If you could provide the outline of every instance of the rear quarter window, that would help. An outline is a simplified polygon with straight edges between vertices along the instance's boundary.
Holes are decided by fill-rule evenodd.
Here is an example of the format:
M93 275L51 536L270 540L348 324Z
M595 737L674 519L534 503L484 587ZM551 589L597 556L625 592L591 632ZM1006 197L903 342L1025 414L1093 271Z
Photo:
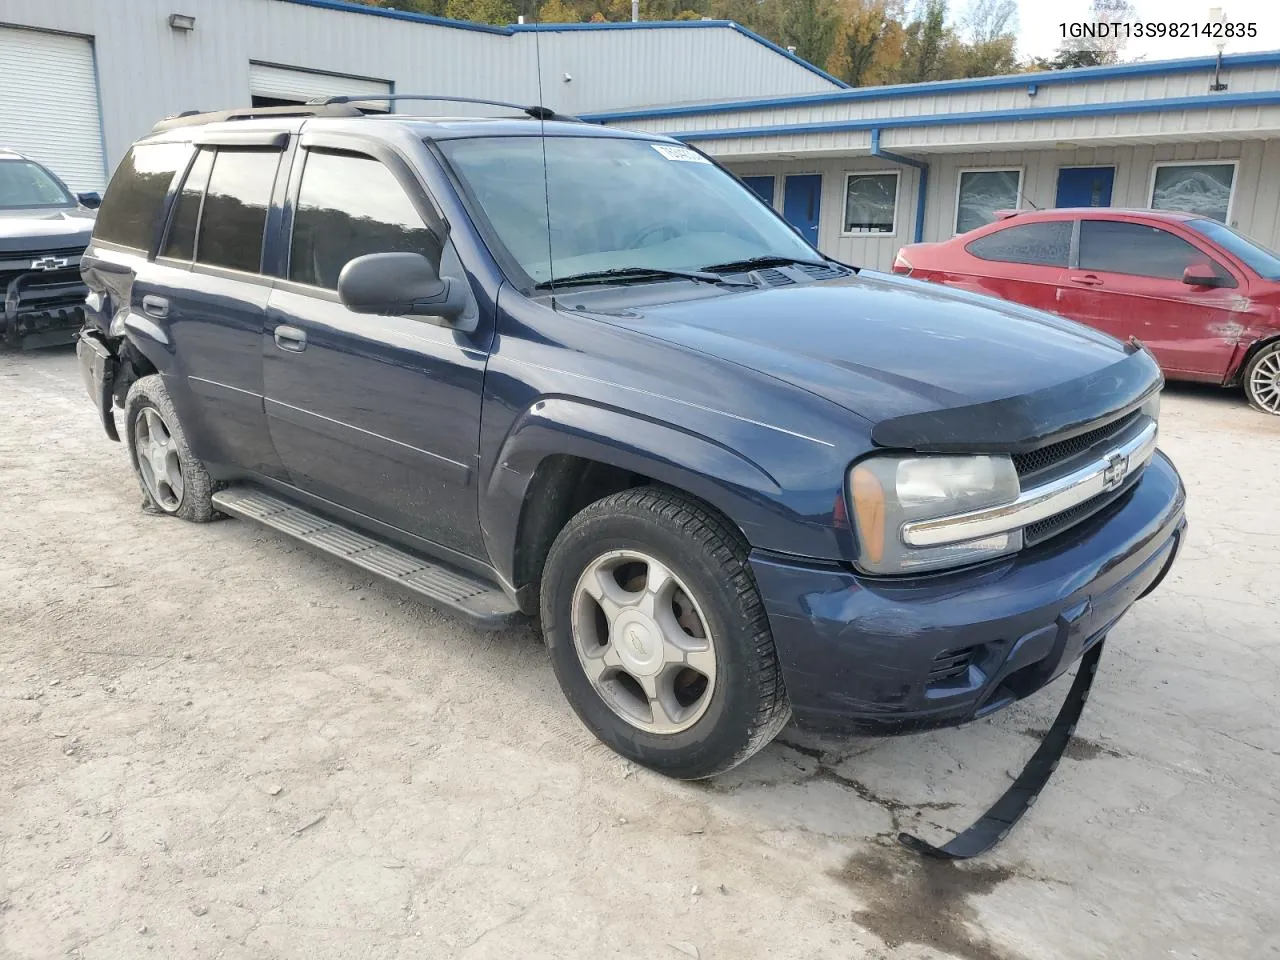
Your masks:
M1032 265L1066 267L1069 259L1072 227L1071 220L1021 224L1006 228L969 242L965 247L968 253L983 260Z
M165 197L175 175L184 166L190 151L189 145L181 143L136 144L121 162L110 182L95 222L94 239L149 252L154 244L163 217Z

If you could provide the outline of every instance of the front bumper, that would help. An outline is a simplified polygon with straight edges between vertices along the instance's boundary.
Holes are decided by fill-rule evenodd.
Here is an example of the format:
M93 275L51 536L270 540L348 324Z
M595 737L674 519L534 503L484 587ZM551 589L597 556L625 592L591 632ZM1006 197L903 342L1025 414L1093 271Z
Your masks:
M82 377L87 393L97 408L102 425L109 438L118 442L119 438L114 415L114 397L118 362L113 352L95 331L84 329L80 333L75 345Z
M88 290L75 271L60 271L53 274L27 273L14 276L4 287L3 312L0 316L0 343L25 349L73 343L85 320L84 303Z
M752 567L765 602L794 714L801 727L831 732L858 730L887 733L961 723L989 714L1042 688L1069 668L1088 649L1098 642L1135 601L1157 587L1171 566L1185 534L1183 485L1170 460L1158 452L1132 490L1095 516L1059 536L1008 559L966 571L932 577L896 580L864 578L840 566L807 564L757 551L751 555Z

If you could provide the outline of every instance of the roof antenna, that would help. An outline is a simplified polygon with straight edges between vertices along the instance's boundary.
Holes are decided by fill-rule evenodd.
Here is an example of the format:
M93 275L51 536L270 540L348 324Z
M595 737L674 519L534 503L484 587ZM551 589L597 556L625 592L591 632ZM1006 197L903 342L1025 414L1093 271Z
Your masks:
M536 114L530 111L540 125L540 141L542 153L548 258L548 275L547 284L549 288L552 310L557 309L554 281L554 266L549 188L549 178L545 126L548 110L541 108ZM537 75L538 104L545 103L543 96L542 65L540 50L540 23L538 19L538 11L533 12L535 44L535 55Z

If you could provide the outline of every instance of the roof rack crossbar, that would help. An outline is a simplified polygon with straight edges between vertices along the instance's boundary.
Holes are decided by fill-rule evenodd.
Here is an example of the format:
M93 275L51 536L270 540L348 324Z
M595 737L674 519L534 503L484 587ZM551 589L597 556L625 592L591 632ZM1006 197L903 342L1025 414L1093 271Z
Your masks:
M315 117L357 117L362 115L358 109L345 103L313 104L268 107L248 107L206 112L190 111L161 120L154 125L151 132L156 133L184 126L201 125L215 122L270 118Z
M319 106L350 104L373 101L380 102L390 102L411 100L418 101L432 101L493 106L517 110L534 119L576 122L582 122L578 117L560 114L550 108L539 105L524 105L511 102L478 98L422 94L355 94L315 98L308 103Z

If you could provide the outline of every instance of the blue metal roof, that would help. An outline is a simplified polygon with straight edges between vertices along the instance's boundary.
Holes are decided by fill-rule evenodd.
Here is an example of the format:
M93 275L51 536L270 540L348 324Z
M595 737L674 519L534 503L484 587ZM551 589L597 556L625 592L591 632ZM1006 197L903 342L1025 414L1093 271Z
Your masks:
M582 119L599 122L695 115L705 115L761 109L830 104L911 96L925 96L956 92L1086 82L1117 78L1149 76L1215 70L1216 57L1199 57L1175 60L1151 61L1116 65L966 79L871 87L848 88L838 91L763 99L732 101L587 114ZM1223 56L1222 63L1223 70L1243 67L1280 65L1280 50Z
M760 44L844 90L850 89L849 85L789 51L731 20L702 20L576 23L530 23L499 26L451 19L413 12L361 5L340 0L283 0L291 3L343 12L383 17L449 28L509 36L522 32L564 32L587 31L714 28L732 30Z

